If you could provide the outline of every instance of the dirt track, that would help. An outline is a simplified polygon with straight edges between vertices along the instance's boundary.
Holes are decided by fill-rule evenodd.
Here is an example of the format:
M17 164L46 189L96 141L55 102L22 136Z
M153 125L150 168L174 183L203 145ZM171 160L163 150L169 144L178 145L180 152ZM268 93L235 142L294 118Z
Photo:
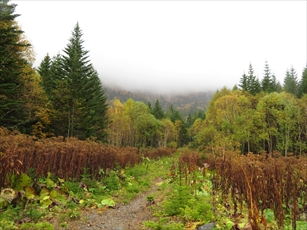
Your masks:
M155 220L154 216L149 203L147 199L147 196L157 191L157 183L162 181L161 177L152 182L152 188L143 193L139 194L132 200L127 204L120 204L114 208L107 209L103 211L97 212L97 210L88 211L82 213L81 220L75 221L69 223L69 229L74 229L87 230L94 229L123 230L138 230L145 229L142 224L144 221L151 220Z

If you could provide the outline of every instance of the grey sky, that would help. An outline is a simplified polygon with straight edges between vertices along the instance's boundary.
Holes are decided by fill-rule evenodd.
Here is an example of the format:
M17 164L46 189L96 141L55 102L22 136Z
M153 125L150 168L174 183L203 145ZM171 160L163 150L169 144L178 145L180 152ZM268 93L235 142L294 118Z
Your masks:
M224 86L231 87L238 82L243 73L248 71L249 63L252 63L256 76L262 79L264 64L267 59L272 71L282 84L286 70L292 66L296 69L300 78L303 69L306 65L306 30L307 26L306 17L307 1L11 1L17 4L16 12L22 15L17 19L34 47L37 57L35 66L39 65L42 59L48 52L51 57L62 52L67 44L74 26L78 21L83 33L84 45L85 49L90 51L90 58L104 84L112 84L131 89L158 90L162 92L173 92L183 90L215 90Z

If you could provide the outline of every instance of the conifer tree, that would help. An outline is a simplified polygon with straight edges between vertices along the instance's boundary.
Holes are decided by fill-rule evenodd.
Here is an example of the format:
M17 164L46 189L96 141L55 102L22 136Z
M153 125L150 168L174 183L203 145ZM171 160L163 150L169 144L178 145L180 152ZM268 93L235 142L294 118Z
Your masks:
M105 130L108 122L106 115L107 111L107 107L106 102L107 99L97 72L94 69L94 74L90 76L84 87L85 95L85 100L84 107L86 108L83 115L83 123L85 132L83 137L93 137L99 140L105 140L106 134Z
M21 40L21 35L24 33L19 28L15 20L19 15L14 13L15 11L16 4L10 4L8 0L0 0L0 126L14 129L19 127L23 122L25 115L25 102L22 98L24 90L24 83L21 76L28 64L28 61L25 57L26 48L30 45Z
M106 133L105 130L107 121L106 117L107 107L105 94L100 80L96 71L90 62L88 54L89 51L84 50L82 36L83 35L78 23L77 23L73 30L72 35L67 46L64 50L64 54L54 56L50 64L49 54L45 57L40 66L39 69L45 90L53 107L52 124L55 134L70 137L77 137L81 139L92 137L99 140L105 140Z
M247 78L248 86L248 90L250 94L254 95L258 94L261 90L260 84L258 79L254 75L254 71L252 66L250 62L249 69Z
M273 85L271 71L269 67L269 65L267 61L265 62L264 75L264 76L262 80L261 85L262 91L269 93L274 91L273 89Z
M265 65L264 72L264 76L262 80L261 85L262 91L267 92L265 93L277 92L281 92L281 90L282 88L280 83L276 80L276 76L273 74L272 74L268 63L266 60Z
M155 117L155 118L160 120L166 117L165 116L165 115L163 110L158 99L157 99L153 108L152 109L152 113Z
M286 71L286 75L284 79L284 85L283 87L285 92L290 93L296 96L298 95L298 89L297 74L294 68L292 66L289 72L289 70Z
M307 64L303 71L301 79L299 85L299 89L298 94L300 99L304 94L307 94Z
M153 114L153 110L152 106L150 102L147 103L147 104L149 112L152 114Z
M244 73L241 78L239 84L239 88L240 86L241 90L246 91L248 91L248 82L247 75Z
M52 62L50 57L49 54L47 54L42 61L40 65L37 69L41 77L41 84L43 88L48 96L49 98L53 89L52 84L51 74L51 70L50 70Z
M272 85L271 85L273 93L274 92L278 92L279 94L282 90L282 87L279 81L277 81L275 74L272 74Z
M248 76L244 73L240 80L240 85L239 85L242 91L243 90L248 91L250 94L255 95L261 91L261 89L259 81L254 75L254 71L251 64L249 66Z

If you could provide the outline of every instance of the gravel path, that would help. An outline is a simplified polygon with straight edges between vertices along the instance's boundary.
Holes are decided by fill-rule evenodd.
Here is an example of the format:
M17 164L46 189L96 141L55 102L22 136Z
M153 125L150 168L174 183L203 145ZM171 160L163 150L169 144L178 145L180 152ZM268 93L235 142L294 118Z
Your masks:
M114 209L111 208L99 213L96 210L84 212L80 219L87 219L87 222L75 221L74 223L70 223L70 228L83 230L96 229L121 230L141 230L146 228L142 226L142 222L149 220L154 220L153 213L150 207L150 205L146 198L149 195L156 191L158 187L157 183L163 180L160 178L154 180L150 189L144 193L139 194L132 200L127 204L121 204L117 205Z

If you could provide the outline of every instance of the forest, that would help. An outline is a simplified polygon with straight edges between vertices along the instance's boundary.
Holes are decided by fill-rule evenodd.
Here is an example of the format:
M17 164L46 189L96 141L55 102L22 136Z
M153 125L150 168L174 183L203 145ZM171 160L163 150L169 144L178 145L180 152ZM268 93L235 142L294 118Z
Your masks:
M33 65L35 58L33 48L15 19L20 15L15 12L17 5L5 0L0 0L0 215L0 229L42 229L40 218L47 217L46 213L40 215L34 211L39 205L54 214L64 215L61 228L69 229L69 221L80 218L80 211L90 207L113 206L104 204L105 199L119 199L131 193L135 195L151 185L139 181L148 174L161 173L175 193L166 195L163 214L158 222L143 222L147 229L196 229L197 225L214 222L219 229L305 229L307 222L307 158L307 65L298 73L293 67L285 71L284 82L278 82L266 60L264 64L264 73L261 80L256 77L251 63L247 73L238 78L238 84L231 89L224 87L216 91L209 101L210 93L198 93L204 97L197 102L189 99L183 103L184 98L171 99L162 106L160 101L167 101L163 97L140 99L131 95L127 98L120 94L108 98L100 77L90 60L89 51L85 50L82 29L77 22L61 54L51 57L47 54L36 69ZM143 173L137 176L133 170L141 170L137 167L142 167ZM45 229L55 229L46 223ZM134 190L130 186L141 186ZM175 218L180 224L173 223ZM159 173L155 168L161 167ZM67 211L69 204L72 209ZM216 200L225 206L220 206Z

